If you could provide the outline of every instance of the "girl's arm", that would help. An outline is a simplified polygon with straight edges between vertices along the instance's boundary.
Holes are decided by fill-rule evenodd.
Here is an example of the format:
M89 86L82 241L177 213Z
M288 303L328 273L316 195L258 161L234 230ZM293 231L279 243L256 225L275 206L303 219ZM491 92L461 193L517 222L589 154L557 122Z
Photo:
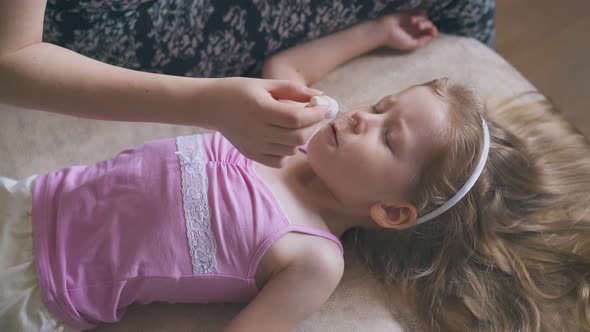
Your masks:
M224 328L223 332L244 332L257 331L262 332L291 331L310 315L319 310L321 306L330 296L340 281L343 273L344 263L341 250L329 240L321 240L309 245L301 245L303 249L299 254L292 254L293 258L272 277L252 302L244 309Z
M286 79L299 83L310 85L316 82L329 72L338 66L358 56L380 47L388 47L404 51L409 51L419 48L433 39L437 34L436 27L427 19L425 11L419 11L412 13L396 13L373 20L364 22L352 27L316 40L299 45L276 54L267 60L263 67L263 78Z

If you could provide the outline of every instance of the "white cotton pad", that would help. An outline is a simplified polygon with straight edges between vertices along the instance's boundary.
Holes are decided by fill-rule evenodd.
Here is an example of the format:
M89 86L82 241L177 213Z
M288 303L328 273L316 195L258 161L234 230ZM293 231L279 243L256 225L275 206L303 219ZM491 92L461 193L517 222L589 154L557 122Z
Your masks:
M312 97L309 103L310 106L325 105L329 105L330 111L330 118L332 118L336 117L336 116L339 111L339 107L337 101L327 96L315 96L313 97Z

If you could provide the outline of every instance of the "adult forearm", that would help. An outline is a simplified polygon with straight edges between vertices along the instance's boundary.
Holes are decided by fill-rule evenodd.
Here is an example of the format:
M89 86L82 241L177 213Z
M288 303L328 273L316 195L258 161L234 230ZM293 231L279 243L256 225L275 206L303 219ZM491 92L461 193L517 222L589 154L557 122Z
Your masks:
M147 73L122 68L106 64L89 58L55 45L44 43L37 43L0 57L0 102L22 107L95 119L127 121L156 122L208 126L206 113L209 109L206 98L199 98L206 95L215 79L199 79Z

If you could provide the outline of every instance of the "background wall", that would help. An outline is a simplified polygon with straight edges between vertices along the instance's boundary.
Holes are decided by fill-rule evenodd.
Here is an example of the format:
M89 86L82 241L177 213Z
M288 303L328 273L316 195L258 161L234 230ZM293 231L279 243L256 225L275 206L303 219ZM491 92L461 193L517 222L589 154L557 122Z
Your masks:
M590 137L590 0L496 0L496 19L497 27L496 48L499 53L514 66L557 106L571 122L575 124L589 139Z

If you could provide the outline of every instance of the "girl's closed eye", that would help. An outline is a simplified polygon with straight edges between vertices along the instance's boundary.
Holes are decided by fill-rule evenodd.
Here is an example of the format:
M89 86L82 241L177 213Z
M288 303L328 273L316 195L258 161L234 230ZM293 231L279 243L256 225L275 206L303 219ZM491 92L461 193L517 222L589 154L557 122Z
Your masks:
M393 149L391 144L390 143L388 138L390 133L389 129L386 129L384 132L384 137L383 139L384 143L393 154ZM381 114L380 110L378 109L377 105L372 105L372 112L376 114Z
M393 153L393 149L391 144L390 143L388 138L389 136L389 130L385 130L384 137L384 142L385 144L392 153Z
M390 141L390 138L391 128L388 127L384 129L384 143L391 152L393 155L394 151L393 146Z

